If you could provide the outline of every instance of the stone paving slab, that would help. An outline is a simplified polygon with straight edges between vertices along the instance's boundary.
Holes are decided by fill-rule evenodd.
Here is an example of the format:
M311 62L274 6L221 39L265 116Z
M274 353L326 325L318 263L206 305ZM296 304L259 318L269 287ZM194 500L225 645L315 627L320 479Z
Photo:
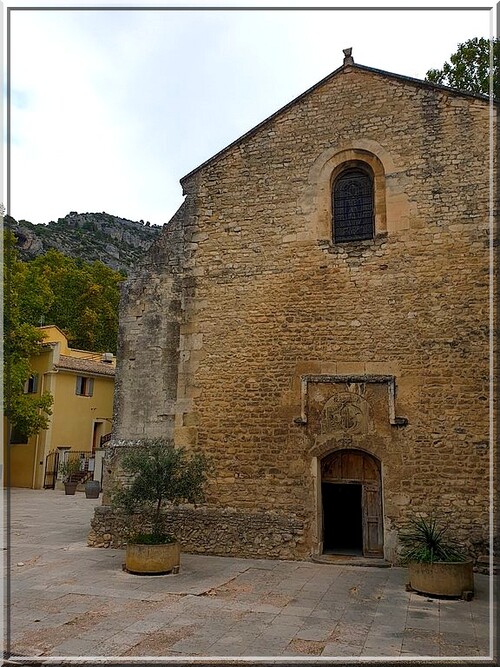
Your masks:
M7 653L13 662L26 663L25 658L90 657L166 657L180 661L195 657L270 657L283 662L306 658L402 658L489 657L489 579L483 575L475 575L476 593L472 601L432 599L405 591L406 571L401 568L381 568L256 559L244 559L182 554L180 574L160 577L141 577L122 572L123 550L87 548L86 538L92 513L99 500L86 499L83 494L66 497L62 491L12 489L11 493L10 612L11 635Z

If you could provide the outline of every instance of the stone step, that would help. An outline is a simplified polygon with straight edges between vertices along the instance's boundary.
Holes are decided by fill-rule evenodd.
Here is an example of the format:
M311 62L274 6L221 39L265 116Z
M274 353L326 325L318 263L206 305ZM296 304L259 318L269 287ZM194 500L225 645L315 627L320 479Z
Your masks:
M368 558L357 556L330 554L324 554L316 556L312 556L312 561L316 563L336 565L344 565L366 567L372 567L387 568L392 566L392 564L384 559L376 558Z

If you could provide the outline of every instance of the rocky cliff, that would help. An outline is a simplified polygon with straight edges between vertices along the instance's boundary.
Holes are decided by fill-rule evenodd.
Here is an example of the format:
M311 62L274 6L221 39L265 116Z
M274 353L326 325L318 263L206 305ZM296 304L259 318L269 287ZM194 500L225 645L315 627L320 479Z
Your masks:
M161 226L129 220L105 213L83 213L71 212L64 217L46 224L36 224L23 220L18 222L10 218L8 222L17 239L17 246L21 259L30 260L53 247L68 256L82 259L89 262L99 260L115 270L121 270L127 273L135 266L161 231Z

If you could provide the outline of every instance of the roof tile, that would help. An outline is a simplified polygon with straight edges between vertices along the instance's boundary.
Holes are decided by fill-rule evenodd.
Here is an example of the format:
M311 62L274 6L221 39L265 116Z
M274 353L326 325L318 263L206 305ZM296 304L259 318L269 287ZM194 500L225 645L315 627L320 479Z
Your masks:
M114 376L115 374L115 367L111 364L93 359L81 358L63 355L60 354L59 363L55 365L55 369L75 371L82 373L97 374L97 375Z

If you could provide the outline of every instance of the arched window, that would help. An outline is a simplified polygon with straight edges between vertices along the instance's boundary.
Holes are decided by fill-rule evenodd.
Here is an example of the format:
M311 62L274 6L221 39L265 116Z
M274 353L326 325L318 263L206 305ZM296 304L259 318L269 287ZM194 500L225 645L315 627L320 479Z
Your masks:
M333 235L334 243L374 238L374 207L373 176L369 170L357 166L342 171L334 182L332 191Z

